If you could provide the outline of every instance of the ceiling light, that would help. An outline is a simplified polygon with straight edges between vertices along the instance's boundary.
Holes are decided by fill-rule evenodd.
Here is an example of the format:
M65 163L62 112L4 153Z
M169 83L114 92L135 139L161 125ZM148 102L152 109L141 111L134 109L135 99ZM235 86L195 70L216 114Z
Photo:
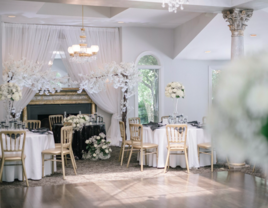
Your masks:
M15 18L17 16L12 15L7 16L10 18Z
M211 51L205 51L205 53L211 53Z
M122 24L125 22L120 21L117 23Z
M250 37L257 37L257 34L250 34Z

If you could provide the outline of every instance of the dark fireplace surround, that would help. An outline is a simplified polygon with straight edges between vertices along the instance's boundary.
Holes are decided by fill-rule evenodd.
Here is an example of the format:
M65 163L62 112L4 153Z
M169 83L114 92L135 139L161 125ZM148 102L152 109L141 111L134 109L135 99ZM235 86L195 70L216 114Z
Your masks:
M41 127L45 127L49 128L49 123L48 119L49 115L63 115L66 110L67 116L72 115L77 115L80 110L82 114L88 114L95 113L96 107L94 103L84 90L81 94L77 93L78 89L76 88L64 88L61 92L53 94L47 95L41 95L37 93L31 102L24 108L23 115L23 120L41 120Z

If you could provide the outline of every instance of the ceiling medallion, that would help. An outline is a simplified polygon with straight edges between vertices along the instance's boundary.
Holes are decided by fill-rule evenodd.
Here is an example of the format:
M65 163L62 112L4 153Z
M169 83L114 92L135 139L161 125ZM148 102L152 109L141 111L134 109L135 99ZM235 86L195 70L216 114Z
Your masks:
M71 56L71 61L78 63L83 63L90 62L96 60L98 51L99 51L99 46L97 45L91 45L91 47L87 49L86 36L84 25L84 18L83 5L82 7L82 26L80 35L79 44L77 45L73 45L68 48L69 55Z
M165 4L169 5L168 6L168 11L171 12L177 13L177 9L180 8L182 10L184 9L183 5L185 4L189 4L189 0L163 0L162 7L165 7Z

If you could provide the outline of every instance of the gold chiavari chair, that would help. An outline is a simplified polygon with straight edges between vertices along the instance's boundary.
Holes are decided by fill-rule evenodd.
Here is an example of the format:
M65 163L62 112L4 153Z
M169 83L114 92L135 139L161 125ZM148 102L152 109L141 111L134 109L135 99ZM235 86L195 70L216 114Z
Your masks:
M62 123L63 121L63 116L61 115L50 115L49 117L49 121L50 129L52 132L52 128L53 124Z
M73 128L69 126L67 127L62 127L61 132L61 147L59 148L49 149L42 151L42 177L44 177L44 162L47 161L52 161L52 173L54 173L54 161L61 162L62 162L63 179L65 179L65 165L64 156L69 155L70 155L71 160L74 171L77 176L76 170L75 159L73 156L72 149L73 129ZM56 160L55 161L54 156L56 156L59 155L61 156L61 160ZM50 159L45 159L45 155L50 155L53 157Z
M135 117L127 119L129 120L129 124L141 124L141 121L139 117Z
M119 121L120 130L122 141L120 152L119 159L119 163L121 159L121 167L123 162L124 156L124 152L128 151L128 152L130 151L131 141L132 140L126 140L125 135L126 137L125 130L125 125L123 121ZM128 147L126 150L125 147L127 144L128 146Z
M201 143L197 145L198 151L198 158L200 163L200 154L206 154L211 156L211 172L213 172L213 149L211 143ZM205 150L205 151L202 151L200 150L201 148ZM206 151L207 149L209 151Z
M70 122L64 122L64 126L72 126L72 123Z
M156 154L156 160L158 165L158 144L148 143L143 143L143 126L140 124L131 124L130 122L129 126L130 134L131 147L130 154L128 160L127 167L129 167L130 160L132 155L133 149L136 150L134 149L140 150L140 155L141 171L143 171L143 156L145 156L151 154ZM154 150L156 151L152 152L145 151L149 149L156 149ZM143 152L144 151L146 152ZM146 160L145 161L146 163Z
M168 144L167 148L168 150L165 167L164 172L165 174L168 166L169 168L170 155L185 155L185 156L187 171L189 174L189 169L187 152L187 148L188 148L186 143L187 139L187 124L168 124L170 125L166 125L166 131ZM170 153L173 152L177 152L180 151L183 153Z
M26 155L24 154L26 135L26 131L3 131L1 132L0 132L1 152L2 155L0 155L1 162L0 177L0 182L2 182L2 178L3 170L4 166L11 166L21 165L22 167L22 180L24 181L25 178L27 186L29 186L28 180L25 167L25 161ZM5 162L9 162L12 161L21 161L21 164L7 164L5 165Z
M170 117L168 116L162 116L161 118L161 122L163 122L163 119L168 119Z
M24 123L26 128L31 129L37 129L41 127L41 121L39 120L25 120Z

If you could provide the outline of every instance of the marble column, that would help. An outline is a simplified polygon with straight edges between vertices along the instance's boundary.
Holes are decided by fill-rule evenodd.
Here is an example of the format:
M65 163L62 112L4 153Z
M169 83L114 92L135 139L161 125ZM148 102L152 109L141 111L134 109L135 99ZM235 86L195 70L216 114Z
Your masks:
M223 13L223 17L229 24L229 28L232 34L231 37L232 37L231 44L231 59L234 59L240 57L244 55L244 31L247 25L245 23L249 21L253 14L253 10L249 9L245 9L233 8L235 9L226 10L221 13Z

